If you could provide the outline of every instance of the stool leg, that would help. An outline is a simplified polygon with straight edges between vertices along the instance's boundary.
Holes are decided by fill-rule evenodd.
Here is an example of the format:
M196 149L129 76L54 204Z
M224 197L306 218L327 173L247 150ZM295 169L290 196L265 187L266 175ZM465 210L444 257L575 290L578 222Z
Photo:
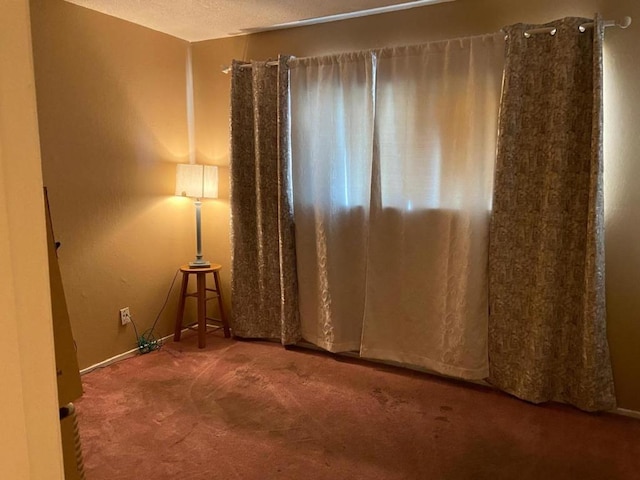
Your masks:
M183 276L182 280L177 314L176 319L174 335L174 341L176 342L180 341L182 326L185 304L185 296L187 291L188 281L188 274L183 272Z
M198 326L198 347L203 349L206 345L206 337L205 339L206 331L206 274L198 272L197 275L197 306L198 314L197 312Z
M219 277L219 272L214 270L213 274L214 276L215 288L217 291L217 296L221 320L223 325L224 334L225 338L230 338L230 330L228 322L224 311L222 295L221 284Z

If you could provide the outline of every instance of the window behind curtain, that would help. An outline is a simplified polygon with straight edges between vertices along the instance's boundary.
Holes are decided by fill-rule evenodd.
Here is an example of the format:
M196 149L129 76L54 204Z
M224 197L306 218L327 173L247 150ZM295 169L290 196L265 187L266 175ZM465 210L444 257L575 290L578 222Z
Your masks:
M303 338L330 351L358 350L360 346L364 305L373 148L374 96L374 56L369 52L364 52L290 61L291 92L292 178L300 315Z
M292 167L301 317L305 339L331 351L358 350L362 356L406 363L465 378L483 378L487 373L487 235L504 52L504 36L499 34L406 47L296 61L291 68Z
M376 73L377 90L376 101L376 129L379 140L382 206L407 210L424 209L463 209L472 203L488 210L491 196L501 76L502 53L495 55L493 45L480 39L431 43L420 47L401 47L384 50L378 54Z
M304 205L321 205L325 208L334 209L358 206L369 206L373 131L373 111L374 91L372 54L345 54L337 56L292 61L292 82L291 107L295 113L291 127L293 165L293 188L296 193L296 203Z

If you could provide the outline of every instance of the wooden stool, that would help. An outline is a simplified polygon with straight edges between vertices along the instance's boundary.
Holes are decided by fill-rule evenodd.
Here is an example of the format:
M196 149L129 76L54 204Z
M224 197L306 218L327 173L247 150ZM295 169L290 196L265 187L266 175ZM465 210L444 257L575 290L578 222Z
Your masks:
M221 323L226 338L230 338L230 330L224 311L219 273L222 265L216 264L211 264L210 267L202 268L192 268L188 265L181 266L180 269L183 275L174 335L174 341L180 341L185 304L186 297L197 297L198 348L204 348L206 344L205 338L207 327L207 320ZM206 316L206 302L213 299L217 299L220 315L220 319L211 318ZM188 281L191 274L196 274L197 287L197 291L193 293L187 293ZM215 288L206 288L206 274L213 273ZM214 295L207 297L207 292L214 292ZM217 324L216 327L221 328Z

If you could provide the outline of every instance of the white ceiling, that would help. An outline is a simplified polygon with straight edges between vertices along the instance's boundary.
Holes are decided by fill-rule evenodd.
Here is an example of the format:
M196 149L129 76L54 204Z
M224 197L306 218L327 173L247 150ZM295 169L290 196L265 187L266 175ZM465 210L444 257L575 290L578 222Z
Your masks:
M71 3L131 22L192 42L287 27L330 21L415 7L433 3L439 3L456 0L65 0Z

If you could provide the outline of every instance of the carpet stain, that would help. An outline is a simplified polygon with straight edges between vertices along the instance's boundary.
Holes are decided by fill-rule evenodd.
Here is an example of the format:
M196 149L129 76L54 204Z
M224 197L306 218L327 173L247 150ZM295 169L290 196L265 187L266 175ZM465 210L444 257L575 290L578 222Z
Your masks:
M225 361L230 363L239 364L244 364L248 363L252 361L252 358L251 358L247 355L240 353L241 354L236 354L225 357Z
M438 416L434 418L435 420L447 423L451 423L450 422L448 418L449 417L443 416Z
M440 411L442 412L446 412L454 410L453 409L452 407L445 405L441 405L440 407Z
M383 406L395 408L408 403L407 399L400 397L394 394L394 392L386 388L379 388L377 387L372 390L371 394L380 405Z
M272 434L286 436L291 433L298 427L296 418L289 416L286 407L267 391L256 394L242 386L240 392L235 388L222 397L216 399L215 403L223 412L223 417L226 425L254 431L268 432ZM242 393L249 391L249 395ZM293 437L298 438L298 433Z
M371 394L380 405L385 406L386 406L389 400L388 397L385 392L381 391L383 390L379 388L374 388Z
M284 368L288 371L295 374L297 377L303 380L308 380L311 376L307 373L301 372L298 366L295 362L291 362Z

